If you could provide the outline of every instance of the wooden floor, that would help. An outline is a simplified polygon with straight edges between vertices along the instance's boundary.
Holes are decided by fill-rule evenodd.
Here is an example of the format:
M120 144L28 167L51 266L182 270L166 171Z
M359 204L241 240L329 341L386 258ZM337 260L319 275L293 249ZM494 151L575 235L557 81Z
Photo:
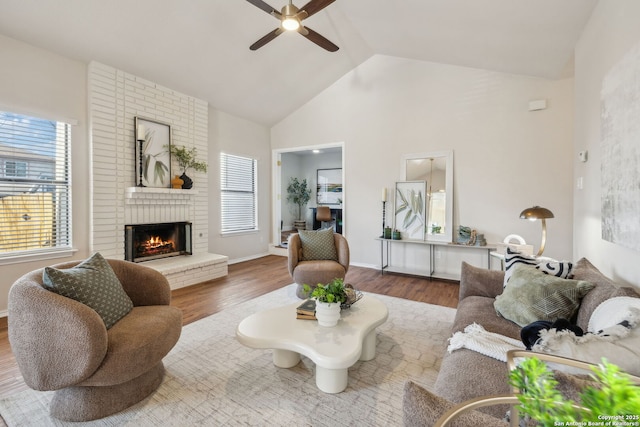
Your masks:
M183 310L183 323L188 324L222 310L290 284L292 280L287 270L287 258L271 255L254 260L230 265L228 276L200 284L172 291L172 304ZM378 270L351 266L344 282L350 283L358 290L398 297L444 306L457 307L459 286L457 282L430 280L422 278L392 274L381 275ZM7 321L4 317L0 322L0 397L26 388L16 364L8 342Z

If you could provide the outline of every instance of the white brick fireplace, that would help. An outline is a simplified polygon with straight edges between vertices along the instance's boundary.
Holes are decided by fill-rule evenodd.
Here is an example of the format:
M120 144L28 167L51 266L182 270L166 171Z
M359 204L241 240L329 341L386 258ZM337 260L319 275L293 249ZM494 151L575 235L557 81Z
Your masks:
M205 175L200 173L189 174L194 181L193 190L136 187L134 120L136 116L159 121L171 125L172 144L196 148L200 158L207 159L208 106L206 102L174 91L125 72L93 61L89 66L89 110L92 174L92 250L101 252L107 258L124 259L124 225L189 221L193 223L192 242L193 255L176 257L145 262L144 265L155 268L167 276L173 289L227 275L227 256L208 254L208 182ZM179 174L176 163L171 166L172 175Z

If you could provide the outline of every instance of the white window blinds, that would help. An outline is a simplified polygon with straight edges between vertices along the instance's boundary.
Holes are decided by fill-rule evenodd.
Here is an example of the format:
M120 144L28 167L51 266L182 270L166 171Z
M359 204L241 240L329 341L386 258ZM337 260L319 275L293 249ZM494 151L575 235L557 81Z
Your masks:
M221 229L223 233L257 230L257 161L254 159L221 153Z
M70 142L71 126L66 123L48 120L7 112L0 111L0 257L12 256L19 252L34 252L59 248L71 248L70 238Z

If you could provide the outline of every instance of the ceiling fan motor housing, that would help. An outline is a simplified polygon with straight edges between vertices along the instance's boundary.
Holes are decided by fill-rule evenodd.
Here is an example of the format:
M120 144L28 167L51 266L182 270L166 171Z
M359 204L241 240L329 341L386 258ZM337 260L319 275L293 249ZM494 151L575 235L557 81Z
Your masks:
M338 46L308 27L302 25L302 21L324 9L336 0L311 0L301 8L296 7L291 0L282 8L280 13L262 0L247 0L248 2L281 21L281 25L261 38L250 46L250 50L257 50L277 37L285 31L296 31L310 41L330 52L334 52L338 50Z

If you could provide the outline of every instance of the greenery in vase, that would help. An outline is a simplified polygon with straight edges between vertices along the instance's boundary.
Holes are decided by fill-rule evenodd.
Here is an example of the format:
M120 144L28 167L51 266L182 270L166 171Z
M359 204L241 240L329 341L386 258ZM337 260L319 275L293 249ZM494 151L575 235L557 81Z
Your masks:
M343 279L335 279L327 284L319 284L311 291L310 285L304 284L303 287L304 292L309 295L310 298L315 299L320 302L329 303L337 302L342 303L346 302L347 298L347 294Z
M640 421L636 418L640 413L640 391L630 378L615 365L608 363L604 358L601 364L593 368L592 378L598 386L586 387L580 394L580 402L577 403L566 399L556 388L558 383L545 363L536 358L528 358L510 373L510 384L521 391L517 398L520 402L519 411L528 416L542 426L557 426L559 421L565 425L586 425L591 422L595 425L604 425L602 416L619 416L618 422L635 422Z
M193 169L200 172L206 172L208 167L206 162L197 160L197 149L193 147L189 149L183 146L169 145L169 150L171 154L177 161L184 174L186 174L187 170L192 168Z
M301 220L303 219L302 215L302 211L305 205L309 202L311 194L311 190L308 186L306 178L301 181L295 177L291 177L289 184L287 188L287 201L292 203L298 206L298 219Z

